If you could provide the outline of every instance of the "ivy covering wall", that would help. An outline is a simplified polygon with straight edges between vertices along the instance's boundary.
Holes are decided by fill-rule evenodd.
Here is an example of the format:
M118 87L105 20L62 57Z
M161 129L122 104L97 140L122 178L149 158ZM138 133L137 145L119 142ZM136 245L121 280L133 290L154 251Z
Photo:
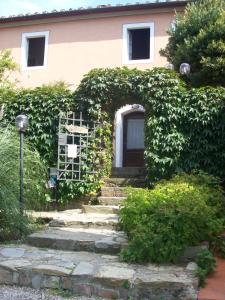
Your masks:
M23 113L27 115L29 119L29 126L25 136L30 142L39 152L44 162L46 167L57 167L57 161L58 134L59 112L78 111L77 103L73 98L73 94L64 83L58 83L57 84L39 87L32 89L9 90L4 93L4 97L0 97L0 107L4 107L4 112L3 117L0 121L1 127L10 124L15 127L15 118L18 114ZM59 181L56 195L58 203L65 204L74 199L86 194L96 192L100 186L100 179L109 174L111 165L111 144L109 139L111 131L111 124L104 122L101 127L96 131L95 140L89 138L89 155L83 159L83 163L81 168L85 169L88 174L88 169L93 170L93 165L97 173L86 176L86 182ZM103 150L101 151L95 151L99 148L99 144ZM51 202L50 196L46 198Z
M94 70L87 74L74 94L75 102L79 104L88 117L98 120L105 120L112 123L117 109L126 104L130 104L137 103L143 105L146 111L145 116L145 159L148 176L150 182L165 178L170 178L174 173L181 172L189 172L194 169L199 169L225 179L225 133L225 89L208 87L197 89L190 89L186 87L184 83L175 72L160 68L146 71L140 71L136 69L130 70L126 68L106 69Z
M164 178L169 178L175 173L182 171L188 172L194 169L200 169L210 174L225 178L225 89L208 87L197 89L188 89L175 72L164 69L157 69L142 71L136 69L118 68L114 69L97 69L90 72L84 77L76 91L72 92L63 85L46 86L30 90L10 91L7 98L0 99L0 104L5 103L5 110L2 122L14 122L15 116L21 112L26 113L29 117L30 124L27 137L38 150L48 166L55 166L57 161L57 137L58 115L60 111L82 111L85 119L102 122L103 126L98 137L103 140L96 140L96 144L100 142L103 149L97 159L99 173L86 183L75 184L68 182L61 186L59 197L70 199L88 193L99 188L99 179L109 174L113 157L112 149L115 112L125 104L142 104L145 109L145 160L149 183Z

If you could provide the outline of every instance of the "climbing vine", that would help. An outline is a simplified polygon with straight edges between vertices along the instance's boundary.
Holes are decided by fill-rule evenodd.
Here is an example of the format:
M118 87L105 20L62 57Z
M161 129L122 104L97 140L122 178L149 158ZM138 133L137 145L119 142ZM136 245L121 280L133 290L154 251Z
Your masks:
M200 169L213 175L225 178L225 169L220 167L225 164L225 120L224 116L225 108L225 88L212 88L208 87L199 89L188 89L176 73L162 68L158 68L152 70L140 71L136 69L120 68L115 69L99 69L93 70L87 74L74 94L75 101L86 114L90 118L97 120L106 121L112 124L116 112L122 105L137 103L143 105L145 109L145 160L149 181L156 181L162 178L170 178L174 173L181 172L189 172L194 169Z
M4 112L3 117L0 121L1 126L6 126L11 123L14 126L16 116L21 113L25 113L29 119L29 126L25 136L30 142L39 152L42 159L47 167L56 167L57 163L58 132L59 114L62 111L66 112L71 111L78 111L77 102L74 101L72 92L68 89L66 85L62 83L39 87L32 89L10 90L2 99L0 94L0 107L4 104ZM111 132L111 124L107 122L102 122L101 126L96 132L95 139L89 141L89 148L88 157L83 157L82 169L88 172L88 170L97 170L93 173L86 175L85 182L59 181L57 191L57 200L59 204L64 204L83 195L95 193L99 188L101 183L100 181L102 177L108 176L110 169L110 165L112 153L111 148L111 144L109 132ZM53 197L47 196L47 200L51 201ZM97 151L100 147L101 151Z
M93 162L93 157L97 167L97 174L88 178L87 182L75 184L69 182L60 184L59 197L62 202L84 194L91 193L99 188L100 179L109 175L113 157L113 143L114 119L116 111L124 105L129 104L142 104L145 109L145 163L149 182L153 182L163 178L169 178L175 173L182 172L189 172L194 169L199 169L224 179L225 175L225 148L225 89L208 87L199 89L188 89L176 73L162 68L143 71L135 69L121 68L113 69L96 69L89 72L83 79L75 92L68 90L65 85L59 84L52 86L46 86L30 90L11 91L2 99L0 104L5 103L3 123L14 122L15 117L20 111L29 115L30 124L27 136L32 144L38 149L47 166L55 166L57 158L57 133L58 115L60 111L82 111L84 119L101 122L102 126L96 140L92 143L87 160L84 167L88 169ZM95 145L101 143L101 150L96 154Z

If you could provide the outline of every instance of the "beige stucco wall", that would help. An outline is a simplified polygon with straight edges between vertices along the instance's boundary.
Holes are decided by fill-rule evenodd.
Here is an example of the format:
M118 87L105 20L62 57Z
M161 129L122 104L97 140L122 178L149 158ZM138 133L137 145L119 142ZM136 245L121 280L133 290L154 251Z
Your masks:
M40 70L27 70L18 72L17 77L21 86L28 87L32 87L37 86L51 82L62 80L68 82L73 89L78 85L84 74L94 68L117 67L123 66L122 61L122 50L123 24L142 22L154 22L155 26L154 62L149 64L129 65L130 68L137 67L141 69L151 68L165 65L167 60L159 55L159 50L166 45L168 38L166 32L170 24L174 17L173 11L167 12L149 13L141 15L121 16L68 21L45 24L41 24L4 28L0 27L0 50L7 49L11 49L16 62L21 65L21 47L22 33L28 32L49 31L48 62L47 68Z

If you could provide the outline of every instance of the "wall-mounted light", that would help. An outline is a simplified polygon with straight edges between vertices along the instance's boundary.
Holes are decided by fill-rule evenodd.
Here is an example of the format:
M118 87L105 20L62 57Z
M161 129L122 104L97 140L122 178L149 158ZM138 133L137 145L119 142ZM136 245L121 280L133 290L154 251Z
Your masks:
M189 75L190 73L191 68L190 64L186 63L182 63L180 66L179 71L181 75ZM169 70L173 70L175 69L173 64L171 63L169 63L165 65L165 68Z
M169 63L165 65L165 68L169 70L174 70L174 65L171 63Z
M180 74L183 75L189 75L190 74L190 70L191 68L189 63L182 63L180 66Z

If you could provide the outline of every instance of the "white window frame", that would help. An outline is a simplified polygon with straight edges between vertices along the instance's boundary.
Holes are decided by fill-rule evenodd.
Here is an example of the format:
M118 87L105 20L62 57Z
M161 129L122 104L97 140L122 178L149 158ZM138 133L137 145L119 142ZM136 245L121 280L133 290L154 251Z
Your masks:
M154 22L150 22L146 23L142 23L124 24L123 27L123 48L122 63L125 64L132 64L149 63L153 63L154 59ZM145 59L133 60L129 58L129 48L130 50L129 43L129 30L136 29L147 29L145 28L150 29L150 54L149 59Z
M49 35L49 31L44 31L42 32L33 32L23 33L22 36L21 52L22 56L21 60L22 64L22 70L36 70L43 69L47 68L48 47ZM32 67L27 66L28 58L28 39L31 38L37 38L40 37L45 37L45 41L44 58L44 62L42 66L30 66Z

